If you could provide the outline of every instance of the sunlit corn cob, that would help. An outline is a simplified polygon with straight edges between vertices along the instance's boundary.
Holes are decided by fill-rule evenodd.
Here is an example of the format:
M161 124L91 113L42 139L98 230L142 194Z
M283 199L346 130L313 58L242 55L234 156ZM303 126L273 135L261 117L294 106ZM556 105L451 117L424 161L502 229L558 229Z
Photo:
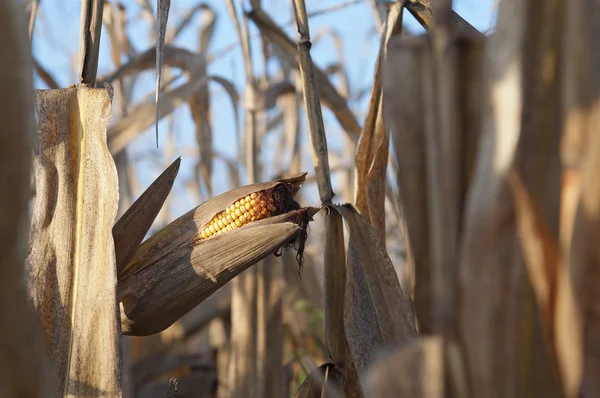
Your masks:
M205 239L214 235L218 235L241 227L252 222L279 214L280 212L275 202L272 189L271 190L259 191L238 199L222 212L214 216L209 223L204 226L200 235L201 239Z

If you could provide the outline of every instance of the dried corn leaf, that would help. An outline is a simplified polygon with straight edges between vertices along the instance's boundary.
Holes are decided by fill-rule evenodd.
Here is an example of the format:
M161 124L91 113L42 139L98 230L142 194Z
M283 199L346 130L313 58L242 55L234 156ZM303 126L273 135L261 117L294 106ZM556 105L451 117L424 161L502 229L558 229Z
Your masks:
M326 363L312 371L302 384L294 395L294 398L341 398L345 396L342 392L341 387L342 377L335 365L331 363Z
M332 211L338 211L344 219L349 232L349 238L347 256L346 292L344 310L344 325L350 351L359 375L363 373L379 351L400 345L417 336L413 318L413 313L409 299L404 295L392 263L368 220L351 205L329 206Z
M465 359L473 396L497 397L532 394L536 396L559 396L561 389L545 346L541 328L540 315L535 303L518 243L514 210L506 180L507 173L514 163L523 124L523 106L527 98L525 88L529 88L524 79L526 47L527 21L536 8L530 4L525 8L520 2L506 0L500 3L497 28L486 44L486 91L484 95L484 119L475 174L466 204L460 255L458 293L459 297L458 320L459 337L464 345ZM523 159L527 159L525 150Z
M428 32L434 24L435 18L433 14L431 0L407 0L405 6L413 16ZM475 28L454 11L451 11L449 22L451 25L459 30L476 34L480 37L484 35Z
M0 212L0 311L3 325L0 329L0 397L49 397L54 396L43 347L39 324L28 301L26 286L23 282L29 222L27 207L29 198L32 138L35 134L35 127L31 54L22 5L16 1L4 2L0 18L0 43L4 58L0 65L0 117L3 123L0 133Z
M111 231L117 211L118 189L116 169L106 145L106 128L111 112L111 104L107 90L80 87L60 90L39 91L36 96L39 124L39 146L35 152L36 197L33 208L30 254L28 258L28 280L30 292L42 325L47 350L53 361L57 395L74 396L88 396L99 395L118 396L120 392L120 330L115 289L117 283L113 240Z
M347 397L360 397L360 388L358 378L346 336L344 321L345 292L347 283L346 278L346 253L342 217L337 211L328 211L325 217L325 243L324 247L325 281L325 289L326 293L324 309L325 309L324 320L325 338L330 355L343 377L343 389Z
M156 73L155 114L156 136L156 143L158 148L158 133L159 111L159 97L161 86L163 63L163 59L166 31L171 0L157 0L157 11L156 34Z
M315 66L314 72L321 99L326 106L330 108L338 120L340 124L353 141L357 140L360 133L360 127L344 98L338 92L323 72ZM268 38L273 46L277 47L279 54L284 57L287 64L292 67L298 68L299 62L299 58L297 47L291 39L275 23L265 12L259 9L254 9L248 13L248 17L253 21L264 36Z
M181 158L179 158L169 166L130 207L115 224L112 231L115 244L115 249L117 269L118 276L131 259L142 242L170 192L180 167Z
M148 249L153 256L147 259L151 262L134 274L120 279L118 288L121 305L121 314L123 333L135 335L149 335L165 329L240 273L297 237L303 229L297 223L305 211L310 217L319 210L311 208L306 210L299 210L253 222L243 227L203 241L195 245L183 244L171 250L159 251L151 237ZM190 232L197 234L198 228L202 227L202 222L191 231L171 227L173 223L164 230L186 235ZM143 245L138 252L145 256L145 250L148 246Z
M105 83L111 83L126 76L144 71L155 67L156 61L156 48L150 48L130 58L129 62L122 65L115 71L105 76L98 79L97 87ZM172 45L165 45L163 51L163 63L168 66L181 69L189 73L196 71L206 62L203 56L184 48L176 47Z
M137 106L129 112L127 117L121 119L109 128L108 133L108 145L110 150L113 155L117 154L142 131L151 126L154 121L151 116L155 106L154 102L150 101ZM192 76L189 81L170 91L163 93L160 103L159 112L160 119L172 112L177 107L182 105L199 90L203 87L207 85L210 80L219 81L219 77L198 75L199 76Z
M553 241L543 220L534 205L519 175L513 170L508 176L510 185L514 196L517 224L522 249L528 268L529 277L545 323L548 348L553 349L554 332L553 321L555 307L559 254L557 244Z
M393 351L374 363L369 369L366 378L365 396L375 398L398 397L431 398L441 398L446 397L444 382L445 372L443 357L444 341L440 336L429 336L416 339Z
M402 30L402 5L394 2L388 9L386 21L381 35L379 53L375 66L373 84L371 90L369 102L362 131L356 148L356 183L355 204L360 211L369 218L380 238L381 242L385 247L385 195L386 175L389 152L389 131L386 127L383 109L382 72L387 53L388 42L393 35L399 35Z
M558 361L557 366L561 376L565 396L574 397L579 394L583 372L583 339L581 314L574 295L571 277L564 264L560 264L560 257L557 244L551 236L542 218L534 205L519 176L516 172L511 172L509 179L515 198L515 204L521 244L528 268L529 276L543 317L546 342L552 361Z
M427 171L426 167L425 126L422 112L423 104L421 73L423 51L429 51L425 39L421 37L397 37L390 40L388 51L388 58L384 68L383 89L386 100L384 107L387 123L391 131L394 152L398 165L396 178L398 190L408 233L408 241L404 244L410 248L414 260L415 276L417 281L414 293L415 307L420 333L428 333L432 331L432 308L430 255L427 186L422 182L426 180ZM396 73L400 66L404 73Z
M600 125L600 103L597 96L586 112L587 123L586 130L590 137L582 166L581 194L574 224L570 255L570 267L568 271L573 282L580 312L584 317L582 321L583 345L585 365L582 392L585 397L597 396L600 391L599 377L600 373L600 346L598 337L600 332L600 298L598 287L598 275L600 275L600 252L598 243L600 227L600 186L598 182L598 172L600 168L600 142L597 130ZM557 332L571 327L567 324L558 324L559 320L566 322L564 317L556 320ZM568 348L571 342L565 338L564 342ZM566 316L573 315L566 312ZM560 308L557 302L557 310ZM571 347L572 351L577 348Z

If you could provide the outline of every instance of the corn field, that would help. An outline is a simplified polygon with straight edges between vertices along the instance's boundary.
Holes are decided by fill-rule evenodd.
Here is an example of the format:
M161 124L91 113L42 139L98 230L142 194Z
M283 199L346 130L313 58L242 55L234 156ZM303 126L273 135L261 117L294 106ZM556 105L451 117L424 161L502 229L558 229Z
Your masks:
M600 397L600 2L596 0L491 0L469 21L479 3L463 0L240 1L96 0L61 2L50 0L7 0L0 7L0 121L0 398L83 397L317 398Z

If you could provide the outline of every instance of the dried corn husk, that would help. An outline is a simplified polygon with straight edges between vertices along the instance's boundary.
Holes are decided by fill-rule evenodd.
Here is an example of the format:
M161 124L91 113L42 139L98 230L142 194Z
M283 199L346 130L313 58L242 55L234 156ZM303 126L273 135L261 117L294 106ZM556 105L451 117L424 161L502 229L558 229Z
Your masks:
M119 293L124 334L147 335L163 330L213 293L242 271L296 238L306 229L304 222L312 217L319 209L313 208L295 210L276 216L253 222L235 230L205 239L198 240L199 233L212 218L241 197L259 191L283 186L287 188L291 199L297 193L305 178L305 173L296 177L249 185L227 192L208 201L179 218L142 244L140 248L119 278Z
M125 266L131 259L142 242L170 192L179 170L181 159L177 158L148 188L130 207L115 224L112 231L115 247L117 270L118 275L123 270Z

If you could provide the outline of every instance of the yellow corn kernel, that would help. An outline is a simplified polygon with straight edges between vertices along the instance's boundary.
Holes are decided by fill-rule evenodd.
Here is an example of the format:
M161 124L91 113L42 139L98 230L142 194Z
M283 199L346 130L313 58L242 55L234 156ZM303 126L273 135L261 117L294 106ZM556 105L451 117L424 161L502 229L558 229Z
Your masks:
M242 227L249 223L269 217L276 214L278 209L274 202L273 197L265 192L255 192L238 199L223 211L214 216L201 232L199 236L203 239Z

